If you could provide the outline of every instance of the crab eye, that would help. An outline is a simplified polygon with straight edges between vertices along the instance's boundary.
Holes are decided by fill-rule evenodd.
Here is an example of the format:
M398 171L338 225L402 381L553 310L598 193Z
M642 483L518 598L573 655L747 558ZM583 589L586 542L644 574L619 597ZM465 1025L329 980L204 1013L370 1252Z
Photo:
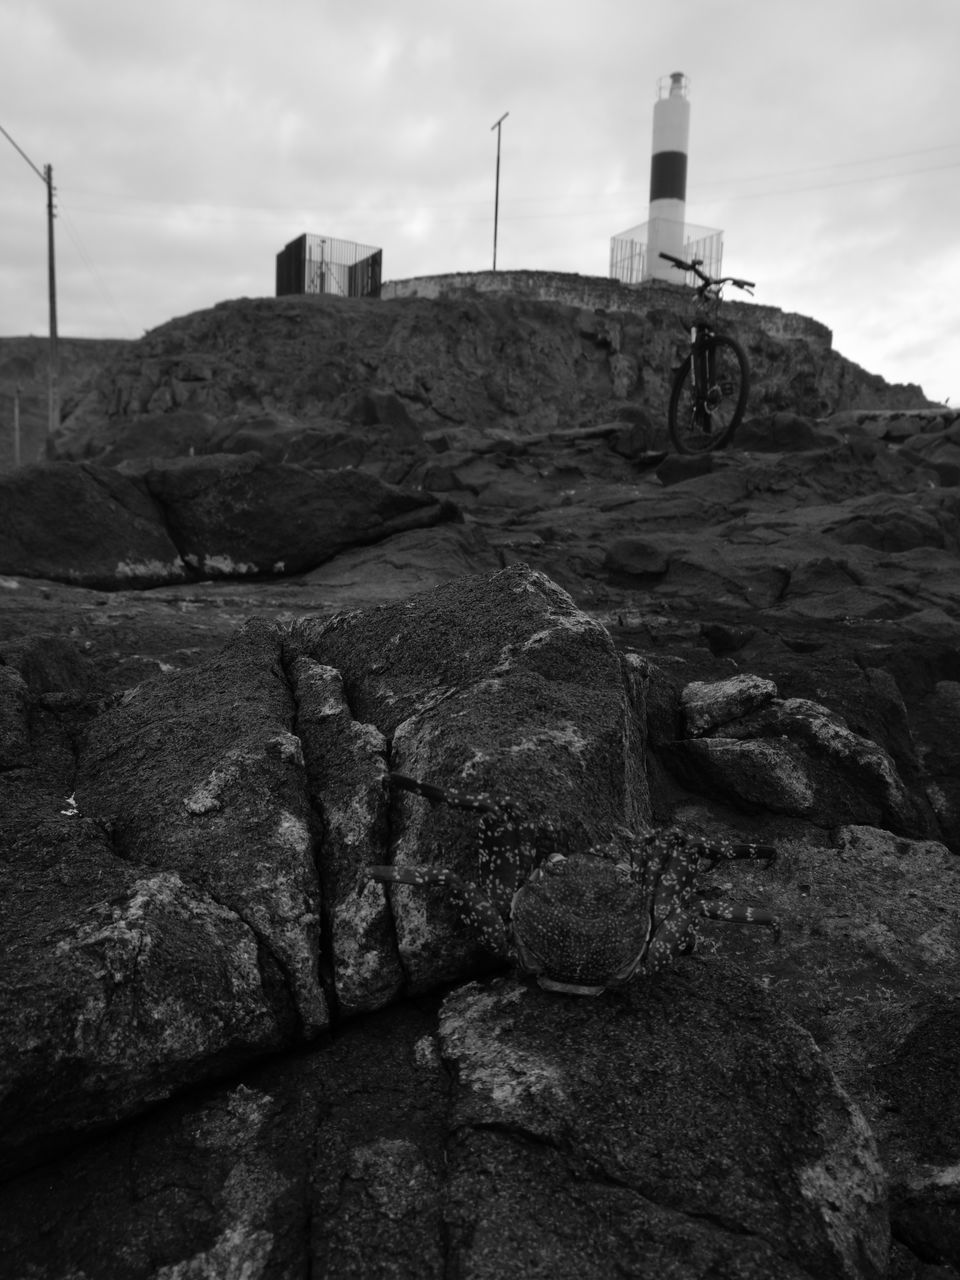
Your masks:
M556 873L560 871L567 860L566 855L556 852L549 856L543 865L544 871Z

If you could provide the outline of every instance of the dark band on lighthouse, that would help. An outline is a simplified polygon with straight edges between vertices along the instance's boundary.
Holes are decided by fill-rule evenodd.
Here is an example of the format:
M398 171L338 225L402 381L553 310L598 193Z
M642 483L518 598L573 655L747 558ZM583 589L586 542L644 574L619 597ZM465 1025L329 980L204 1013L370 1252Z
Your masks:
M650 201L669 199L685 201L687 168L687 153L676 151L664 151L652 155L650 190Z

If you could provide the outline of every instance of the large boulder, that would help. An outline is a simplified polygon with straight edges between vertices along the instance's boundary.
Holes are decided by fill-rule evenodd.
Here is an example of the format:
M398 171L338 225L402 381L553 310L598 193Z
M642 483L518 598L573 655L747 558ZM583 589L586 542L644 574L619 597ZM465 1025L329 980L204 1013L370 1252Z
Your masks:
M62 713L81 720L61 725L51 693L30 692L28 661L5 673L0 700L0 745L19 760L36 753L36 768L0 771L12 835L2 926L11 947L0 1039L3 1133L7 1165L35 1160L55 1144L134 1112L189 1083L228 1071L254 1055L315 1039L335 1014L355 1014L382 1006L404 987L427 989L487 965L440 895L401 894L397 907L368 876L371 864L429 856L475 874L475 822L460 815L431 816L389 801L383 782L390 765L444 783L510 788L537 815L556 820L568 844L602 838L618 823L640 824L649 811L642 762L642 683L606 634L544 576L520 566L484 577L462 579L402 605L279 629L252 621L215 657L102 702L95 695ZM69 892L44 892L61 881Z
M393 535L455 519L457 509L424 491L398 488L366 473L349 469L319 471L291 464L268 462L255 452L127 463L122 470L86 463L59 462L29 468L0 479L0 573L47 578L100 589L142 588L192 579L291 575L316 568L345 550L389 539Z
M888 1240L885 1181L872 1136L859 1110L842 1090L808 1035L778 1013L752 982L726 966L689 961L617 999L561 1002L511 986L461 988L445 1000L440 1019L441 1050L456 1079L451 1118L457 1136L448 1151L450 1245L464 1273L486 1277L532 1274L516 1260L537 1258L555 1276L616 1274L702 1276L865 1277L885 1275Z
M744 675L719 682L693 682L682 691L685 736L661 745L661 755L682 777L730 803L748 809L759 808L804 818L828 827L846 823L882 826L903 835L926 835L932 830L932 814L909 792L889 754L873 740L852 732L841 715L806 698L779 698L774 682Z
M921 761L910 741L908 710L876 652L848 668L784 649L773 673L747 628L650 618L650 653L619 651L609 633L542 574L517 565L372 610L247 625L215 656L118 694L86 642L18 640L0 646L0 832L7 875L0 889L5 966L0 977L0 1096L5 1184L0 1194L0 1252L13 1272L48 1280L78 1271L112 1280L327 1271L363 1277L389 1261L397 1275L532 1274L547 1258L555 1274L648 1270L683 1276L881 1276L888 1244L883 1182L867 1120L894 1185L897 1234L926 1256L954 1260L953 1130L948 1093L955 1040L949 994L960 979L958 859L939 843L895 833L923 814ZM510 793L535 823L537 854L603 841L615 827L670 820L706 838L749 838L779 847L772 866L723 862L701 880L703 898L770 906L782 919L781 935L704 920L700 955L592 1001L558 996L513 979L485 981L491 967L440 890L370 882L371 863L443 865L476 876L476 818L385 790L390 768L453 786ZM734 805L735 768L722 786L688 754L683 788L663 767L665 743L783 743L823 806L791 811L762 797ZM956 655L938 647L926 660L945 678ZM928 1140L941 1110L948 1119L935 1152ZM879 825L836 825L860 812ZM901 1245L897 1275L915 1277Z
M205 577L294 574L312 569L348 547L379 541L404 530L434 524L456 513L425 492L398 489L356 470L315 471L290 464L265 462L256 452L239 455L214 455L146 464L142 480L158 504L185 562Z
M313 688L332 679L326 672L335 669L343 686L331 685L332 709L344 702L371 740L381 742L390 768L446 787L514 795L543 830L542 855L557 837L564 847L583 848L610 835L615 825L642 826L650 817L643 763L642 683L630 663L620 658L606 630L575 607L569 596L544 576L518 564L496 574L458 579L412 601L337 616L330 621L300 620L291 626L284 649L297 677ZM392 955L413 991L474 972L481 957L441 890L401 887L391 893L393 912ZM476 817L405 798L392 809L393 861L447 866L472 880L476 877ZM343 868L345 902L334 907L334 930L342 910L352 917L370 846L354 842L351 868ZM321 809L327 810L326 789L338 780L326 769L312 776ZM560 837L548 834L551 822Z
M220 1088L196 1090L58 1162L0 1187L0 1247L12 1273L48 1279L69 1274L123 1277L335 1275L350 1280L386 1273L407 1280L439 1280L452 1273L489 1277L668 1275L685 1280L785 1277L789 1280L879 1280L885 1273L888 1239L884 1177L871 1133L814 1044L751 980L728 964L692 959L630 991L589 1001L558 998L509 980L459 987L443 1000L409 1002L365 1019L308 1052L249 1069Z
M103 466L59 462L33 466L0 478L0 573L48 578L88 587L146 587L183 580L188 576L179 552L165 525L162 509L140 481Z
M0 772L3 800L0 929L4 946L0 1024L0 1143L3 1165L30 1163L85 1131L119 1121L190 1083L234 1069L252 1056L314 1036L329 1020L318 972L319 900L310 808L299 741L293 733L294 705L280 666L279 638L272 629L254 624L216 658L185 673L139 686L118 705L91 697L62 707L22 656L12 698L0 705L8 729L0 738L23 732L25 700L30 736L16 765ZM86 738L76 761L73 743Z

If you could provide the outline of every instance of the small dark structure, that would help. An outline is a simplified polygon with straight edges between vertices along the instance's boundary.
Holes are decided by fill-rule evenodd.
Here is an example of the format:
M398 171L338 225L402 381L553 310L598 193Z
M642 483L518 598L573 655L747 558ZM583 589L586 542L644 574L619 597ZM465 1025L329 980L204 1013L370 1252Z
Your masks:
M380 295L382 271L382 249L329 237L305 233L286 245L276 258L276 295L316 293L355 297Z

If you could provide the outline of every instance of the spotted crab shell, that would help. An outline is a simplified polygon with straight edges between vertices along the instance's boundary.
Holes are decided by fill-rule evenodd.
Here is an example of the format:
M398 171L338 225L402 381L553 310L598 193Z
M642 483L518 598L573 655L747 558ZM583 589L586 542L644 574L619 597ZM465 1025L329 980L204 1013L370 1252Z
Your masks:
M651 934L650 907L627 867L589 854L553 858L538 868L514 897L510 919L521 967L538 976L541 987L592 995L629 978L640 964Z

